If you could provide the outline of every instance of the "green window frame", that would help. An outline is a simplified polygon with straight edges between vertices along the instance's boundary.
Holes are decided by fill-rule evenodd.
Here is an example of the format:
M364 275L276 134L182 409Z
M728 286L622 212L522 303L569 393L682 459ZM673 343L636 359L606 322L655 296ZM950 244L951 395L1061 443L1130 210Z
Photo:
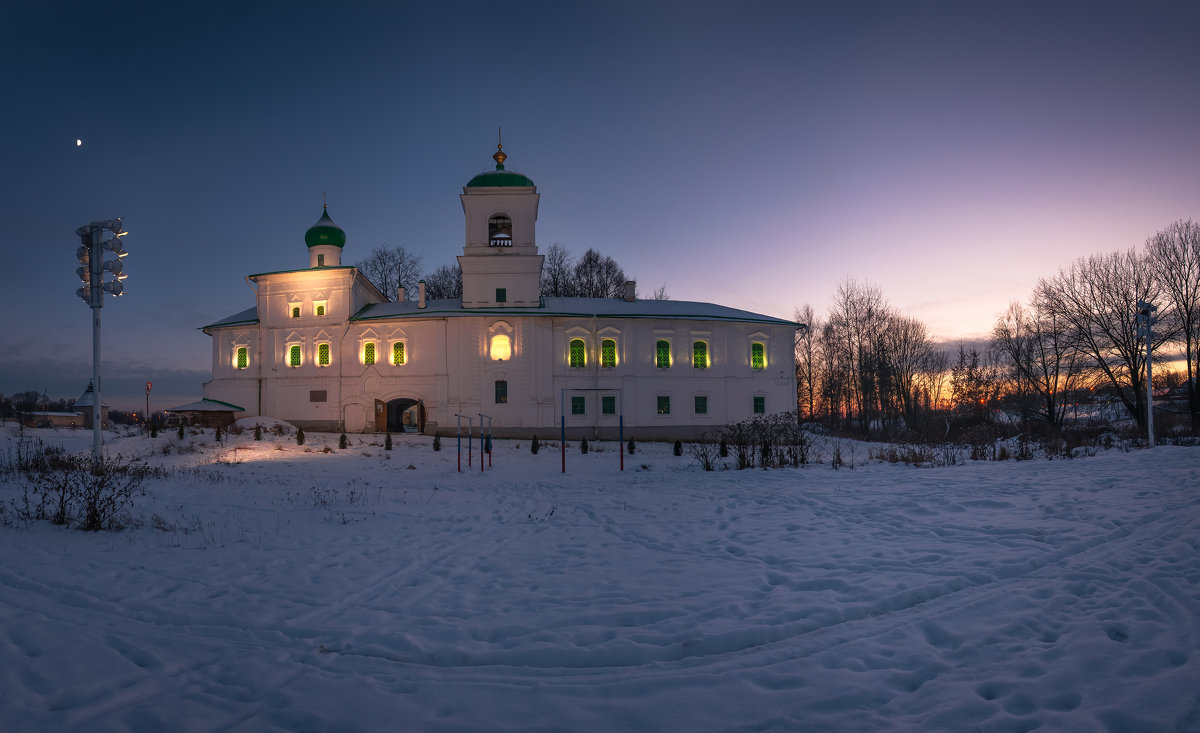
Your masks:
M753 414L765 414L765 396L757 395L753 397Z
M317 305L315 311L316 316L321 317L325 316L325 305Z
M751 366L752 370L764 370L766 361L765 356L765 344L758 342L751 343Z
M694 412L699 415L708 414L708 409L707 396L701 395L696 395L694 398Z
M301 355L301 345L290 345L288 351L289 355L288 360L288 365L291 367L300 367L302 362Z
M616 366L616 341L613 339L603 339L601 346L601 368L612 368Z
M571 396L571 415L586 415L586 396Z
M364 353L363 360L365 365L374 365L376 362L376 346L375 342L366 342L364 345Z
M297 306L292 306L291 311L291 318L299 318L301 311L300 306L296 305Z
M503 303L507 302L506 292L506 288L496 288L496 303Z
M507 404L508 400L508 385L506 380L496 380L494 384L495 394L494 400L496 404Z
M319 343L317 349L317 362L318 366L330 366L330 343Z
M602 395L601 399L602 415L616 415L616 395Z
M656 344L656 368L668 368L671 366L670 347L670 342L666 340L658 340Z
M584 341L581 339L571 339L569 346L569 366L572 368L583 368L586 364L586 350Z
M236 351L236 368L240 370L248 368L248 347L238 347Z
M670 397L668 396L659 395L657 398L657 414L662 415L670 415Z
M397 366L406 364L406 357L405 342L401 341L397 341L393 343L392 352L392 364Z
M696 369L704 369L708 367L708 344L704 341L695 341L693 345L693 367Z

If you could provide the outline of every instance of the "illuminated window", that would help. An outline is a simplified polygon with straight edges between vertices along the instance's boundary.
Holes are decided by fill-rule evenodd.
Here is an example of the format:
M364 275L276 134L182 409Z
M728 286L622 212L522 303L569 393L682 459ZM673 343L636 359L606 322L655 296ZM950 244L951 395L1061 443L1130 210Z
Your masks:
M657 414L662 415L666 415L670 414L670 396L657 396Z
M603 339L601 346L601 366L607 368L616 367L616 342L612 339Z
M317 348L317 366L329 366L330 362L330 343L320 343Z
M325 305L319 305L316 307L316 311L315 315L320 316L325 316Z
M765 357L765 344L756 342L751 344L751 368L754 370L763 370L766 364Z
M301 310L299 305L292 305L291 308L291 318L299 318L300 316Z
M607 415L616 415L616 395L604 395L601 397L602 403L602 414Z
M392 351L392 365L404 365L406 362L405 343L402 341L393 342Z
M326 311L327 301L314 301L313 306L313 311L315 316L319 317L323 317L326 315Z
M301 366L301 345L290 345L288 348L288 365L291 367L297 367Z
M506 296L506 288L496 288L496 303L505 303L507 299Z
M571 396L571 415L586 415L586 396Z
M765 414L765 396L753 396L753 414Z
M583 339L574 339L570 341L569 352L569 366L573 368L581 368L585 366L586 360L585 345Z
M699 415L703 414L707 414L707 396L699 395L694 396L694 412Z
M248 347L239 347L236 349L235 360L235 367L238 369L246 369L248 366Z
M366 365L374 365L376 362L376 344L373 342L367 342L364 344L363 357L363 363Z
M511 218L504 214L498 214L489 218L489 246L512 246L512 223Z
M695 341L693 345L693 364L694 368L699 369L707 368L709 364L708 355L707 343L703 341Z
M499 361L511 358L511 340L509 336L505 334L494 334L491 339L490 351L489 352L491 359Z
M670 368L670 345L669 341L663 340L658 340L656 344L656 368Z
M508 400L507 380L497 380L495 383L495 404L506 404Z

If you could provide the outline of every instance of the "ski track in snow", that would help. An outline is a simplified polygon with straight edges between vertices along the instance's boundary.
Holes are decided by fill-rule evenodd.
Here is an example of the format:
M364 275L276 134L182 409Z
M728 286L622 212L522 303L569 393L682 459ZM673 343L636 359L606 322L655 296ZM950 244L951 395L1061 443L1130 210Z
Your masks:
M364 435L352 449L325 454L239 437L239 448L150 457L144 438L112 441L154 463L181 469L174 479L155 480L134 513L146 523L117 533L87 534L39 523L0 528L0 717L21 730L126 731L190 730L667 731L1200 731L1200 450L1168 447L1078 460L992 463L929 470L875 463L833 472L827 466L704 473L663 445L645 444L619 474L614 450L570 455L564 477L553 449L536 456L498 440L494 470L455 472L453 450L433 453L424 439L399 439L390 459ZM91 434L46 433L45 440L84 450ZM0 484L0 501L21 496L20 481Z

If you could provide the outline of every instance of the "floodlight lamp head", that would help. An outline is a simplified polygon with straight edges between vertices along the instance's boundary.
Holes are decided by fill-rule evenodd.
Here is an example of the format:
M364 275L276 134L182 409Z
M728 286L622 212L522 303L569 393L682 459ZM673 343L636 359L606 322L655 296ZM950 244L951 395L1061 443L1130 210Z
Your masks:
M123 242L118 238L114 237L103 242L102 247L106 250L111 251L119 257L124 257L127 253L123 247Z
M77 259L82 263L88 263L90 259L90 248L85 246L81 246L77 248Z
M85 267L78 267L76 271L79 278L82 282L89 283L91 279L90 267L83 266Z
M85 301L90 303L91 298L91 294L90 287L82 287L76 290L76 295Z
M118 218L104 222L102 226L108 229L118 236L123 230L123 223L121 218Z
M84 238L88 238L90 234L90 226L82 226L76 229L77 236Z
M104 262L103 269L110 272L115 276L119 277L123 277L123 265L120 259L115 260L109 260Z
M111 294L114 296L119 296L123 294L123 283L117 280L104 283L101 287L103 291Z

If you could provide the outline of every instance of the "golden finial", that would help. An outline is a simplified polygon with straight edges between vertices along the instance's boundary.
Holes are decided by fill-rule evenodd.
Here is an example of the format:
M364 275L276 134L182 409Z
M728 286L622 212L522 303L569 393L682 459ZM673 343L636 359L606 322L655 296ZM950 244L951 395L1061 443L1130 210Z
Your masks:
M501 127L498 125L498 150L492 157L497 163L496 170L504 170L504 162L507 158L507 156L502 149L502 142Z
M323 209L327 209L327 196L326 192L323 191Z

